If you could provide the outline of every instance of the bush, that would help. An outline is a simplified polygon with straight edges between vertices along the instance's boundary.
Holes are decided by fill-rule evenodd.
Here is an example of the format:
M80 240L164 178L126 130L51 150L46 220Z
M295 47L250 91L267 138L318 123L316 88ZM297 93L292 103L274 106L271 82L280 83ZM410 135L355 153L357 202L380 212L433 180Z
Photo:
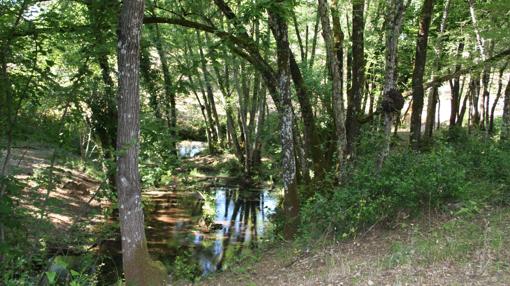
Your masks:
M303 224L302 234L308 237L323 233L329 229L344 236L348 236L379 221L393 219L400 214L409 215L416 215L425 209L436 209L446 202L460 198L467 187L467 173L464 166L458 161L456 152L451 147L441 146L426 153L421 153L410 151L393 152L387 159L382 170L378 175L375 171L375 161L374 156L367 158L359 158L356 166L351 172L350 178L343 186L334 188L331 193L318 193L304 203L301 214L301 220Z

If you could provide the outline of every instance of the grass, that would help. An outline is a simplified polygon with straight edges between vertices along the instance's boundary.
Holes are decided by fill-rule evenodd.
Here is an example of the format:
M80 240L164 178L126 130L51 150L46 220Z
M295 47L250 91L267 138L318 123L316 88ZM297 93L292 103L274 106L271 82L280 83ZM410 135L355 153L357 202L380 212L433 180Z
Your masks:
M470 212L455 212L447 215L441 214L412 221L408 220L392 229L374 229L367 236L341 242L330 240L328 244L318 247L316 243L310 250L303 249L302 245L287 243L276 244L264 252L264 257L250 261L245 261L223 273L216 274L202 282L207 285L296 285L341 285L367 285L371 280L374 285L480 285L506 285L510 278L510 235L510 206L486 207Z
M510 218L510 208L503 208L492 211L486 211L474 219L470 216L456 217L428 231L420 231L418 225L413 228L411 239L407 242L395 242L391 247L391 251L387 258L387 267L390 268L411 263L423 266L428 266L437 263L452 262L464 266L478 262L481 269L485 270L489 266L496 267L507 264L510 253L504 247L510 244L510 229L508 225Z

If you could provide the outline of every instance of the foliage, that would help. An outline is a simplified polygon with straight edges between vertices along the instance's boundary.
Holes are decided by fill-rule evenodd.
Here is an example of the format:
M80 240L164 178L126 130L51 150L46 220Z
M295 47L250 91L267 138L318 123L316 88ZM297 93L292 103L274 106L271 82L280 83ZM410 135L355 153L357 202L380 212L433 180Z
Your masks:
M172 269L173 269L173 274L177 280L187 280L192 281L199 276L200 272L200 268L198 264L189 252L186 252L177 256L174 261Z
M459 203L469 212L479 203L508 201L509 189L509 182L506 174L510 167L510 153L491 141L486 141L470 135L469 140L455 143L439 142L429 151L422 153L408 150L396 151L391 154L380 173L374 173L375 162L373 157L360 157L356 163L356 167L352 172L352 176L343 186L334 188L329 192L318 192L304 204L301 215L302 233L305 237L321 235L325 232L331 232L343 236L349 236L380 222L411 217L446 207L447 203Z

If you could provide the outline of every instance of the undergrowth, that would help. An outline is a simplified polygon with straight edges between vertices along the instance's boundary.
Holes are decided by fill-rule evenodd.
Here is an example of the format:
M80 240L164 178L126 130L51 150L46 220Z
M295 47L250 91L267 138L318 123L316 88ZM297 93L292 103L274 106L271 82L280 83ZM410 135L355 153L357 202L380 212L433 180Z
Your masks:
M506 204L510 201L510 178L507 173L510 168L510 151L499 143L480 136L462 134L454 140L444 134L426 151L414 151L407 148L394 148L385 162L381 171L377 172L375 167L377 158L373 142L367 143L367 140L374 140L374 135L363 138L357 153L361 154L356 160L352 169L341 186L330 185L326 191L318 191L304 202L301 211L301 222L300 237L306 240L316 238L330 233L343 238L353 236L375 224L393 221L398 218L410 218L435 211L445 211L452 208L459 213L475 213L485 205Z

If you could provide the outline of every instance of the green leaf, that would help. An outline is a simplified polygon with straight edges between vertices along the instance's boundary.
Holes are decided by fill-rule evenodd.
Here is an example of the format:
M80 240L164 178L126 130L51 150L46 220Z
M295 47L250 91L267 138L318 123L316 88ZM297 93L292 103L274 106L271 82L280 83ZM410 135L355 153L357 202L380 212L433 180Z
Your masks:
M47 278L50 285L54 285L56 282L56 277L57 273L55 272L50 271L45 273Z

